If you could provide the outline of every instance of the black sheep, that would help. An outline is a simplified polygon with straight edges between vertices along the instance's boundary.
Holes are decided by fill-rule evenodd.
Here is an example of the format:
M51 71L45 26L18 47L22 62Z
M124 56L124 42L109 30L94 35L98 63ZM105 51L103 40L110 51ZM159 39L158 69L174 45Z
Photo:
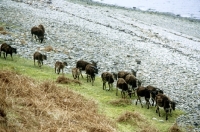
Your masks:
M12 54L15 53L16 55L17 51L16 48L14 48L7 44L8 43L3 43L0 48L0 57L1 55L1 51L5 52L3 53L4 57L5 60L7 56L7 54L10 54L13 61Z
M101 75L101 76L103 83L103 90L106 89L106 82L108 82L109 90L113 87L114 77L112 73L107 72L103 72Z
M31 28L31 33L33 38L33 33L35 36L36 42L37 40L36 35L41 43L43 42L45 30L43 25L38 25L40 26L35 26Z
M97 67L97 62L92 61L92 63L86 62L88 61L79 60L78 62L77 60L76 67L77 68L79 68L80 72L80 73L83 79L82 71L84 71L85 70L87 65L90 64L94 66L95 67Z
M149 103L150 95L150 91L145 87L140 86L140 87L136 89L136 92L138 97L136 102L136 106L139 99L140 102L142 107L143 107L141 100L141 97L144 97L146 101L147 107L147 109L149 109L150 101Z
M38 60L38 65L40 68L42 64L43 66L43 60L47 60L47 56L42 54L39 52L35 52L33 56L34 62L34 66L35 64L35 60Z
M159 93L163 94L163 90L160 89L152 86L150 85L148 85L147 88L150 92L151 96L152 104L153 107L154 105L154 103L156 95Z
M86 70L87 78L87 83L89 79L90 82L92 82L92 87L94 85L95 75L96 74L98 74L98 68L91 64L88 64L85 69Z
M134 96L135 94L135 89L140 86L141 86L141 81L140 81L132 74L128 74L127 76L126 74L125 80L128 85L128 86L132 87L128 89L132 89Z
M128 85L124 79L122 78L118 78L116 88L116 96L118 96L118 89L121 89L121 94L122 98L125 98L126 91L131 99L132 92L133 91L129 90Z
M156 104L157 108L156 109L156 113L158 113L160 117L160 114L159 107L163 107L166 114L166 120L168 120L168 115L170 111L171 113L171 107L172 103L170 99L168 99L170 98L163 94L158 93L160 94L157 94L155 100L156 100ZM175 105L173 101L173 106L174 104L173 108L175 111Z

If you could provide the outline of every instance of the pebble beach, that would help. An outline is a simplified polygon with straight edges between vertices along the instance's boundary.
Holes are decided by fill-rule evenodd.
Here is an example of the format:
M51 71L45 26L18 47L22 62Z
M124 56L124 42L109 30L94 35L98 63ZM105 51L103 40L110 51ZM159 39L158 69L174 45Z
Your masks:
M0 34L0 42L5 42L17 48L18 55L24 58L33 59L33 55L36 50L47 55L47 60L43 63L53 68L56 61L65 61L69 64L65 69L64 73L71 73L71 68L75 67L77 61L81 59L91 62L91 60L98 61L99 75L104 71L117 72L121 70L131 71L132 68L137 71L137 78L141 80L144 86L152 85L161 89L173 100L177 103L176 109L184 110L185 114L177 118L177 124L181 127L190 128L188 131L200 132L200 21L197 20L187 19L175 16L123 8L95 3L88 0L83 2L76 1L72 2L65 0L0 0L0 22L6 25L6 31L13 33L4 35ZM43 23L45 30L45 43L40 43L32 38L30 31L32 27ZM141 63L137 64L138 59ZM46 50L48 47L49 51Z

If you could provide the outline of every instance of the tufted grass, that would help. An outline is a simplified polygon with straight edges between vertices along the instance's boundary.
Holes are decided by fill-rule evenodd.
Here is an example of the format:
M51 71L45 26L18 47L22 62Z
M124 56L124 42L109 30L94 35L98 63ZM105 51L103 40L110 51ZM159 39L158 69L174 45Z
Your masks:
M125 100L121 99L120 91L116 97L115 88L115 84L113 90L110 91L102 90L102 82L99 76L95 78L94 86L91 85L91 83L87 83L85 74L84 79L80 78L81 86L77 83L61 84L57 84L60 86L67 87L72 90L84 96L86 99L94 101L98 106L98 110L100 114L105 115L114 122L116 122L118 131L123 132L130 132L137 131L152 132L156 131L163 132L174 131L171 130L176 123L176 118L182 114L184 114L182 111L178 110L172 112L172 116L170 115L168 121L165 121L165 114L161 108L161 118L155 111L155 107L152 107L148 110L145 104L143 109L139 102L138 105L135 105L135 101L136 97L132 97L132 99L127 99ZM58 77L63 75L58 75L54 73L54 69L50 67L46 66L42 66L42 68L37 67L39 66L34 66L33 60L23 59L16 55L15 54L13 58L13 62L8 54L7 60L4 60L2 56L0 59L0 70L9 70L14 71L17 73L22 74L29 77L41 82L44 81L56 81ZM73 80L71 73L67 74L63 76L72 80ZM179 132L182 129L178 128Z

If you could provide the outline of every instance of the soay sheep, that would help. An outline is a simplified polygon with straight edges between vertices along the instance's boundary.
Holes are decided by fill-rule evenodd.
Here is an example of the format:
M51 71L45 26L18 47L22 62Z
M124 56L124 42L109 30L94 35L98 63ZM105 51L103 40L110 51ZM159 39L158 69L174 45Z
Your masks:
M126 76L130 74L135 76L136 78L136 70L135 72L132 68L131 71L132 72L123 71L119 71L117 75L118 78L122 78L125 79L126 77Z
M66 65L67 67L67 62L64 62L56 61L55 66L55 74L57 70L57 74L61 73L60 72L61 69L63 74L63 70Z
M72 68L72 75L74 79L78 78L79 81L79 77L81 73L79 68Z
M96 74L98 74L98 68L91 64L87 64L89 65L86 65L85 70L86 70L87 78L87 83L89 79L90 82L92 82L92 87L94 85L95 75Z
M166 114L166 120L168 120L168 115L170 111L171 113L171 109L174 109L175 111L175 103L170 100L169 97L165 96L167 95L162 94L158 93L160 94L157 94L155 100L156 100L156 104L157 108L156 109L156 113L158 113L160 117L160 114L159 107L163 107L164 110Z
M140 81L132 74L128 74L127 76L126 74L125 80L129 87L129 89L131 89L132 90L134 95L135 95L135 89L140 86L141 86L141 81Z
M125 78L128 74L132 74L131 73L124 71L119 71L117 75L118 78L122 78L125 79Z
M140 102L142 107L143 107L141 100L141 97L144 97L147 105L147 109L149 109L150 101L149 103L150 97L150 91L145 87L140 86L140 87L136 89L136 92L138 97L136 102L136 106L139 99Z
M101 75L101 76L103 83L103 90L106 89L106 82L108 82L109 90L113 87L114 77L112 73L108 72L103 72Z
M148 85L147 88L150 92L152 102L152 106L154 106L154 103L156 95L159 93L163 94L163 90L160 89L152 86L150 85Z
M39 26L35 26L31 28L31 33L33 38L33 33L35 36L36 42L37 40L36 35L41 43L43 42L45 30L43 25L40 24Z
M83 78L82 71L84 71L85 70L87 65L90 64L91 64L95 67L97 67L97 62L92 61L92 63L86 62L88 61L79 60L78 62L77 60L76 67L77 68L79 68L82 78Z
M17 53L17 49L12 47L6 43L3 43L0 48L0 57L1 55L1 51L5 52L3 53L4 57L5 60L7 56L7 54L10 54L13 61L13 59L12 54L15 53L16 54Z
M47 56L42 54L39 52L35 52L33 56L34 62L34 66L35 64L35 60L38 60L38 65L40 68L42 64L43 66L43 60L47 60Z
M125 98L126 91L131 99L132 92L133 91L129 90L128 85L124 79L122 78L118 78L116 88L116 96L118 96L118 89L121 89L121 94L122 98Z

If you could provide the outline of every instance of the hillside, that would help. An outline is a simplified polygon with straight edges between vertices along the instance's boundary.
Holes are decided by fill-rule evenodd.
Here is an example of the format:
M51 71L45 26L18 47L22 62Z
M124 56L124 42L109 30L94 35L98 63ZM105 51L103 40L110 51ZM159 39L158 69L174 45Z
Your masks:
M98 61L99 73L94 88L83 79L80 82L84 84L80 86L69 85L69 87L90 100L95 100L95 104L99 104L98 110L116 121L115 119L125 112L124 109L132 112L136 110L141 114L148 118L148 122L155 124L155 128L161 131L165 131L176 122L180 126L190 130L198 131L200 122L199 113L200 106L199 95L200 78L199 70L200 58L199 35L200 25L199 21L193 20L151 12L143 12L138 10L128 9L94 3L89 0L80 1L78 0L52 0L51 2L43 0L0 0L0 43L6 42L17 49L17 61L14 54L14 61L12 62L9 55L6 62L1 58L3 69L7 66L14 70L18 70L26 76L30 76L35 79L42 80L51 79L49 80L54 81L58 78L49 67L45 67L40 70L33 66L33 62L26 61L26 59L32 60L34 51L38 51L46 55L48 59L44 61L44 65L53 68L56 60L65 61L69 64L64 71L65 75L70 75L73 68L78 60L83 59L87 61ZM105 71L117 72L121 70L129 71L133 69L137 71L137 78L142 81L142 86L152 85L163 90L166 95L176 102L176 110L168 123L164 121L164 128L162 122L164 118L158 116L153 108L149 111L140 108L139 106L135 107L135 97L131 99L131 105L116 107L109 104L113 100L121 98L115 96L115 92L102 91L102 86L100 74ZM42 23L45 28L45 39L43 43L40 43L31 37L30 29ZM117 123L117 127L120 131L136 129L132 125L124 123ZM180 111L184 111L185 114L180 116ZM22 58L26 58L22 62L18 63ZM141 64L137 64L136 60L140 60ZM142 129L143 124L137 129ZM113 113L114 109L119 112Z

